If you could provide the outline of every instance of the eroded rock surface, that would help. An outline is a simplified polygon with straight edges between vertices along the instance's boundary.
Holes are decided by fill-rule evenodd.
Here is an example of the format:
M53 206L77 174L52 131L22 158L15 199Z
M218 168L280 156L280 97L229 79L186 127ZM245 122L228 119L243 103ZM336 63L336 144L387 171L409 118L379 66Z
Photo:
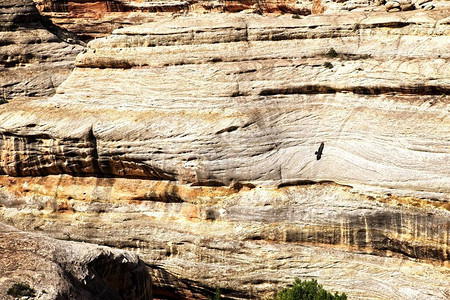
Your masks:
M314 0L311 12L315 14L328 13L333 13L345 11L381 11L394 12L416 10L423 10L446 9L450 8L448 1L430 0L347 0Z
M227 185L237 182L268 186L289 185L304 181L326 181L394 190L397 194L423 196L448 200L450 188L450 159L448 135L450 126L448 93L450 85L448 26L445 11L440 14L360 15L328 17L312 17L307 21L285 18L223 16L219 23L217 17L187 18L120 29L107 39L98 39L90 43L88 51L78 57L77 68L60 88L57 95L47 100L17 103L12 110L7 104L0 106L1 153L0 174L15 176L38 176L57 174L133 177L183 182L205 185ZM317 160L315 152L323 141L324 147L321 159Z
M171 14L174 17L191 13L201 14L214 12L252 14L292 14L298 17L311 14L334 13L352 11L388 11L392 12L412 10L429 10L450 8L448 1L428 0L394 0L390 1L380 0L373 1L369 0L243 0L212 1L208 0L192 0L186 1L182 0L164 1L137 0L131 1L123 0L34 0L42 14L57 24L75 33L84 41L88 41L94 38L103 37L119 27L139 24L156 21L164 18Z
M443 6L435 9L388 12L382 6L378 12L359 11L303 17L213 14L153 19L150 23L116 29L111 36L90 41L87 50L78 56L75 70L50 99L16 102L0 105L0 220L25 230L39 230L59 239L80 240L136 251L152 267L157 295L193 299L208 298L218 285L229 298L262 298L296 278L317 278L327 288L343 292L355 298L398 299L448 299L449 273L450 127L449 10ZM81 19L86 5L104 3L78 2Z
M55 240L39 234L20 231L10 226L0 223L0 298L5 299L13 298L7 295L8 290L15 282L28 283L35 291L36 299L151 299L151 280L145 265L134 253L88 244Z
M176 17L183 14L194 13L200 14L213 12L246 13L292 13L302 15L307 15L311 13L312 1L308 0L302 1L285 0L277 1L232 0L228 1L185 1L181 0L167 1L145 1L103 0L99 1L89 0L34 0L42 14L57 24L75 33L84 41L88 41L94 38L103 37L119 27L134 25L161 20L169 16Z
M38 230L57 238L87 241L134 251L153 268L155 296L168 295L190 299L206 298L219 286L225 295L232 298L264 298L277 288L288 284L295 278L318 278L327 288L345 292L352 298L399 299L446 299L450 293L448 282L450 271L448 264L449 211L448 204L411 198L365 196L347 187L330 184L320 184L270 189L244 187L239 191L230 188L206 187L193 187L162 182L133 179L100 179L50 176L46 178L1 178L2 206L0 219L27 230Z
M67 78L74 66L75 56L84 48L77 43L77 39L74 35L59 28L41 16L32 0L5 0L0 2L0 102L19 97L41 97L50 95L55 93L55 88Z

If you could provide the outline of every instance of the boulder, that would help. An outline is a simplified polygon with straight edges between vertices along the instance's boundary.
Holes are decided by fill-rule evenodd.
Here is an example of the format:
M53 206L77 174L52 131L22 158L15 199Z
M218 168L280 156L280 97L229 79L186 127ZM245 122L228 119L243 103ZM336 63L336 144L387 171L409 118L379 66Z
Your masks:
M151 279L144 263L134 254L128 252L95 245L77 242L62 241L49 238L40 234L24 232L7 225L0 223L0 248L2 252L0 259L0 298L5 299L12 299L7 294L11 287L19 283L25 284L35 291L35 299L152 299L151 288Z

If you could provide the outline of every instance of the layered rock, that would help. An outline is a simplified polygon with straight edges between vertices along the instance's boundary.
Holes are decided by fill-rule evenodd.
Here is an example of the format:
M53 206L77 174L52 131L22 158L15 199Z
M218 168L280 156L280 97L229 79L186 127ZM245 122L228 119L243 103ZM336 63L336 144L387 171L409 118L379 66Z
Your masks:
M293 14L298 18L303 15L352 11L378 11L423 10L450 8L448 1L416 0L371 1L367 0L302 0L298 1L288 0L273 1L269 0L262 0L200 1L196 0L186 1L179 0L169 1L138 0L134 1L116 0L33 0L42 14L57 24L77 34L82 40L87 41L108 35L115 29L126 26L158 21L165 18L170 14L174 17L193 13L198 14L220 12L235 13L282 14L286 13Z
M57 24L75 33L84 41L88 41L94 38L103 37L120 27L156 21L163 19L169 14L177 15L191 13L221 12L274 13L292 13L304 15L311 14L312 1L308 0L302 1L285 0L279 1L256 0L206 1L186 1L182 0L166 1L151 1L139 0L135 1L113 0L88 0L34 0L42 14L48 17Z
M373 0L375 1L367 0L351 0L347 1L343 0L315 0L312 7L311 12L316 14L325 13L335 13L341 11L379 11L384 10L390 12L417 10L448 9L450 6L448 1L418 0Z
M356 15L332 18L311 18L305 21L288 18L239 17L223 16L220 24L215 17L177 19L173 21L120 29L110 38L93 40L88 51L78 57L77 68L52 99L19 104L11 111L6 104L0 107L1 152L0 173L13 176L37 176L61 174L127 177L177 181L203 185L227 185L237 182L268 186L283 186L308 181L330 181L354 186L361 185L393 191L398 194L448 199L450 183L448 141L449 123L447 94L449 90L448 37L449 27L442 15L400 15L393 17ZM314 153L322 142L325 146L320 161ZM330 59L330 49L338 53ZM421 44L411 52L411 46Z
M82 41L88 41L97 37L103 37L112 32L112 30L121 26L149 22L153 21L155 17L153 13L134 11L124 11L123 5L121 5L121 1L35 1L41 14L46 17L59 26L67 30L76 34Z
M84 48L78 44L75 36L55 26L40 15L32 0L7 0L0 2L0 102L19 97L40 97L54 94L56 87L67 78L74 66L73 62L76 55Z
M320 184L268 189L243 187L240 191L223 187L197 187L137 179L75 178L68 176L40 178L8 178L3 176L1 180L2 202L1 219L27 230L38 230L60 239L81 240L134 251L154 270L154 296L171 295L176 298L201 299L213 294L216 287L220 287L224 296L232 298L263 298L273 291L290 283L295 277L316 278L329 289L345 292L352 298L401 299L444 299L449 295L448 280L450 273L448 265L449 209L448 204L409 198L361 195L350 188L329 184Z
M0 223L0 246L2 253L0 257L0 295L2 299L8 299L7 290L16 283L26 283L35 290L35 299L151 299L151 280L144 263L134 254L125 251L81 243L54 240L39 234L33 234L24 232Z
M448 93L450 88L448 9L423 11L332 14L295 19L290 16L214 15L180 17L116 30L110 37L91 41L86 51L77 58L77 67L52 98L36 101L18 101L0 106L0 220L28 230L39 230L59 239L81 240L135 251L152 267L157 295L200 299L211 295L219 285L228 298L262 298L296 278L317 278L327 288L344 292L355 298L408 299L446 299L450 294L448 287L450 159L448 134L450 130Z

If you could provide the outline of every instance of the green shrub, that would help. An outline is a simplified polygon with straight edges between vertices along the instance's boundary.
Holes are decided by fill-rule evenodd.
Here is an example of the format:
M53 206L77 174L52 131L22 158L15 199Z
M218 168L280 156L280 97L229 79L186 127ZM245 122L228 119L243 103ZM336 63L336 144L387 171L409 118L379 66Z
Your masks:
M35 297L35 290L32 288L26 283L15 283L7 292L8 295L15 297L21 297L26 296L31 297Z
M218 288L217 286L216 291L213 298L209 297L208 296L208 300L220 300L221 298L221 291L219 287Z
M333 68L333 64L331 64L331 63L327 61L328 62L326 62L322 65L326 68L331 69Z
M220 288L217 288L216 291L215 295L214 300L220 300L221 298L221 293Z
M330 58L334 58L338 56L338 53L336 52L334 48L330 48L328 52L327 51L326 56Z
M344 293L340 295L336 292L334 295L327 291L323 289L322 285L318 284L316 280L307 281L303 281L296 279L293 284L293 286L289 288L285 288L277 292L273 300L346 300L347 296Z

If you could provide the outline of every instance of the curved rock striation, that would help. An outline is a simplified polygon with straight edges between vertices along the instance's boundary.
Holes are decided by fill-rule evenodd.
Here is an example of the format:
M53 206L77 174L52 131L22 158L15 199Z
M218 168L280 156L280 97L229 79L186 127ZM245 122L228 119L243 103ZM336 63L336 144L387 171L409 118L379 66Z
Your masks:
M0 3L0 103L18 97L39 97L48 96L55 93L55 88L67 78L74 66L73 60L83 47L79 45L76 36L57 27L40 15L32 0L5 0Z
M422 15L419 27L417 15L360 15L328 17L313 17L307 21L285 18L223 16L221 23L215 17L189 18L120 29L111 37L90 42L88 51L78 57L76 69L53 98L37 102L16 104L13 111L6 104L0 107L1 154L0 173L13 176L37 176L60 174L130 177L175 181L204 185L227 185L236 182L267 186L280 186L308 182L332 181L342 184L381 188L405 195L424 196L448 200L450 180L448 97L450 83L448 25L443 13ZM322 142L325 148L319 161L314 153Z
M134 254L124 251L88 244L55 240L41 235L23 232L4 224L0 224L0 247L1 251L0 262L0 296L4 299L9 298L7 291L15 283L26 283L35 290L36 299L151 299L151 280L144 263Z
M51 98L28 101L17 100L0 106L0 220L26 230L39 230L59 239L80 240L136 251L150 266L155 277L155 296L194 299L210 297L218 285L229 299L262 298L296 278L316 278L328 288L344 292L355 298L400 299L448 299L450 292L448 285L450 172L450 128L449 9L447 8L398 12L356 12L303 17L214 14L168 18L115 30L111 36L91 41L85 51L77 57L75 70Z

